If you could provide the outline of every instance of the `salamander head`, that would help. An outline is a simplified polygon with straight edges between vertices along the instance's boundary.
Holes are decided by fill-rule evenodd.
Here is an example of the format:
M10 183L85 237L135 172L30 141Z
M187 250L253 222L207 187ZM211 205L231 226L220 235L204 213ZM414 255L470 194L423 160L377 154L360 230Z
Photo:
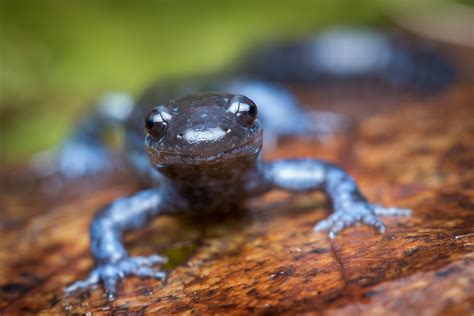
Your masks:
M247 157L252 156L256 157L262 146L262 127L257 118L258 109L254 102L244 96L221 93L202 93L175 99L164 105L157 106L151 110L145 119L146 138L145 143L148 156L153 165L159 169L169 166L210 164L225 161L243 156Z

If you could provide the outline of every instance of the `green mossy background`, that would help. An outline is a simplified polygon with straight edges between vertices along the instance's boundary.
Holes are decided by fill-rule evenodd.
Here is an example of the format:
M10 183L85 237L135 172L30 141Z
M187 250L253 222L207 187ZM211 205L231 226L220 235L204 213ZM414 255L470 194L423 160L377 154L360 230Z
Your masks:
M154 79L175 75L217 70L229 63L254 44L263 40L312 34L316 30L333 24L354 25L386 25L390 23L384 12L384 2L363 0L289 1L198 1L187 0L175 1L122 1L0 0L0 160L9 162L27 159L32 154L58 144L67 134L91 101L102 93L109 90L124 90L136 95Z

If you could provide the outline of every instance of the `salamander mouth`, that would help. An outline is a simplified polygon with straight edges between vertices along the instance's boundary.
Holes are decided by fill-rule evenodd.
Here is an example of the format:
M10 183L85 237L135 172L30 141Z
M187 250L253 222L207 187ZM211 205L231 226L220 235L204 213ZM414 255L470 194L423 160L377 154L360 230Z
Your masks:
M261 132L255 135L255 136L240 144L230 147L197 153L197 152L176 151L164 150L159 148L147 139L146 142L146 150L152 164L156 166L161 166L169 164L181 163L192 164L196 164L206 162L210 163L237 157L258 154L262 146L262 142L263 136Z

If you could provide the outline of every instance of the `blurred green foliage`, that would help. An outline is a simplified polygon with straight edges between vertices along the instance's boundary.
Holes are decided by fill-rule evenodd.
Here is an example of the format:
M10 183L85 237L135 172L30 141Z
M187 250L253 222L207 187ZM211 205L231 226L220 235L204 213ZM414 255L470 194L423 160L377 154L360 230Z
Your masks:
M76 119L90 101L102 92L109 90L126 90L136 95L153 79L172 75L216 70L232 61L244 50L261 40L310 34L319 28L333 24L386 24L379 2L363 0L291 1L154 1L122 1L0 0L0 145L1 159L10 161L27 158L29 154L49 147L59 142L73 126Z

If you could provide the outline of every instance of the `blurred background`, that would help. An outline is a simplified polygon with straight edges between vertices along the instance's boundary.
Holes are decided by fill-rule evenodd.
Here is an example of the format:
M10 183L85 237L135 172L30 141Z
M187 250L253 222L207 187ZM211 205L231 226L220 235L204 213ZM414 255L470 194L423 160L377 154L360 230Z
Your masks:
M453 19L450 14L466 16L465 8L472 8L474 1L447 0L387 1L350 0L304 1L150 1L120 1L0 0L0 161L9 163L26 160L32 154L56 145L68 134L80 114L101 94L109 90L125 90L136 96L153 80L173 75L188 74L218 70L229 64L245 51L261 41L289 37L304 37L331 25L385 27L401 25L425 36L433 36L440 40L454 37L444 35L445 31L458 34L453 38L462 41L472 35L472 29L457 25L463 19ZM428 27L430 21L435 23Z

